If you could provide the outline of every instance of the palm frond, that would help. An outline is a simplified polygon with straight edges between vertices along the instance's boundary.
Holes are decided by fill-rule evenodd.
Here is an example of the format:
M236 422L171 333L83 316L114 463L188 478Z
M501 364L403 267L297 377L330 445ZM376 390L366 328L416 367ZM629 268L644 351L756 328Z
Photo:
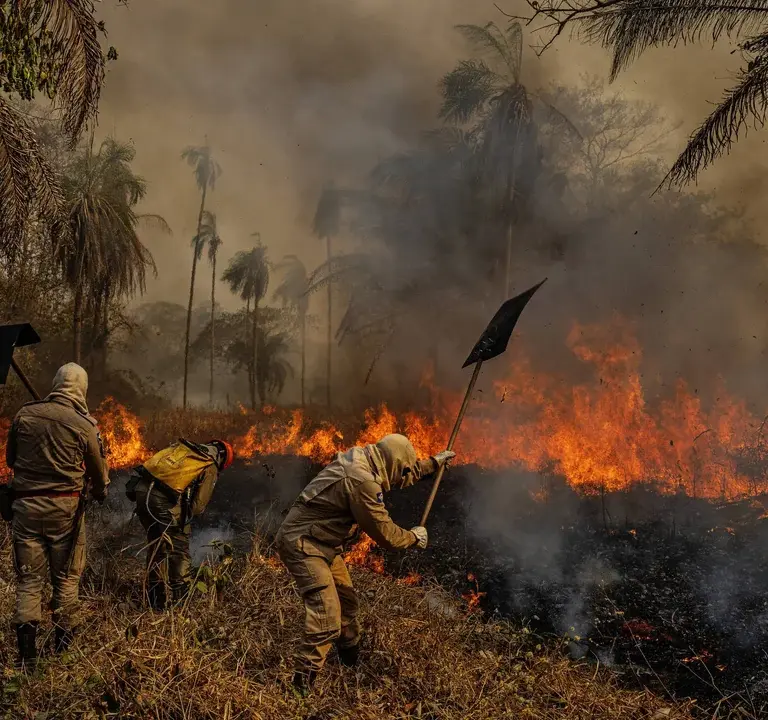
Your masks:
M55 220L61 206L62 197L59 186L49 165L39 150L33 129L22 115L16 111L8 101L0 96L0 239L0 253L7 258L12 256L19 245L26 221L34 210L40 215Z
M456 29L486 57L490 60L501 60L510 73L514 83L519 81L522 59L522 29L519 23L511 23L505 34L494 22L490 22L483 26L467 24L457 25Z
M289 255L276 265L275 270L283 275L282 281L273 293L273 299L281 300L282 306L293 305L301 316L307 313L309 300L308 296L310 289L308 276L303 262L296 255Z
M269 268L266 253L266 247L258 246L248 251L240 251L232 258L221 279L227 283L234 294L238 294L243 301L260 301L266 294L269 283Z
M440 82L440 89L443 99L440 111L439 117L450 122L465 123L475 116L496 93L502 78L482 61L483 60L461 60L456 67L442 78Z
M159 216L140 216L135 213L133 207L139 196L135 189L143 187L143 180L132 173L129 162L135 157L133 147L110 139L104 142L96 156L88 148L77 156L67 170L64 187L66 216L54 247L54 255L69 286L88 290L106 301L123 296L129 297L145 291L147 270L157 271L151 254L138 238L136 228L142 218L149 219L162 228L167 228L167 223Z
M136 214L136 220L168 235L172 235L173 231L167 221L159 214L144 213L142 214Z
M205 188L214 189L216 182L221 174L221 168L214 158L210 147L207 144L203 146L188 146L182 152L181 156L194 171L197 185L201 191Z
M55 63L58 68L54 103L63 109L63 126L73 145L89 120L96 115L105 69L105 59L98 39L99 25L94 16L94 6L92 0L51 0L42 4L45 8L39 25L50 35L51 48L55 48Z
M336 256L318 266L308 277L308 292L313 293L327 286L328 283L353 277L374 279L373 265L375 261L371 256L363 253Z
M317 237L322 238L333 237L338 234L340 227L341 205L341 196L334 186L331 184L324 188L321 194L313 221L313 231Z
M768 109L768 53L757 57L740 73L737 85L727 92L723 100L691 137L685 149L673 165L662 184L681 185L695 180L700 171L718 157L728 152L742 130L747 132L747 118L752 117L757 126L764 126Z
M765 27L768 4L765 0L754 0L725 3L720 0L619 0L608 7L600 8L596 4L577 20L582 24L587 39L591 42L598 42L613 51L611 74L612 79L649 47L674 44L678 42L699 42L708 35L715 42L723 36L735 36L756 34Z

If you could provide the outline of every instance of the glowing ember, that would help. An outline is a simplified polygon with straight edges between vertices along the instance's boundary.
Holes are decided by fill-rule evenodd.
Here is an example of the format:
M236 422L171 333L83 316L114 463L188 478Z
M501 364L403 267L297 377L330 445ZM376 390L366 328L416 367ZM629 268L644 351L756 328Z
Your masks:
M478 584L475 576L472 572L467 575L467 580L475 585L475 591L471 590L462 595L462 599L466 602L468 613L476 612L482 599L487 594L484 592L480 592Z
M4 452L7 442L8 433L10 428L10 420L4 418L0 418L0 449ZM6 466L4 460L0 464L0 484L6 484L9 482L11 475L10 469Z
M418 585L421 581L421 575L417 573L412 571L406 577L397 579L397 582L402 585L411 586Z
M710 651L706 650L702 650L699 654L694 656L682 659L682 663L687 663L700 662L704 663L712 659L713 655Z

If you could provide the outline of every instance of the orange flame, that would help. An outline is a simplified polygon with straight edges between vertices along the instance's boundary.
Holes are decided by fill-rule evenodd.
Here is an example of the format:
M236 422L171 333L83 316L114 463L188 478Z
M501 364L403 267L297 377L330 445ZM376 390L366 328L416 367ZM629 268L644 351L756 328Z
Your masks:
M344 554L344 560L348 565L365 567L379 574L384 574L384 557L370 552L375 545L374 541L366 533L361 533L361 538L348 552Z
M669 397L648 399L640 377L641 349L629 326L618 319L603 326L574 326L566 342L577 361L593 379L574 384L562 377L534 371L519 341L504 373L504 356L494 363L494 373L500 377L490 392L476 393L456 444L458 463L474 463L489 468L519 468L559 475L580 492L621 491L645 482L667 493L683 492L696 497L731 499L757 493L768 472L768 452L764 447L762 422L747 410L745 403L720 390L712 407L704 409L702 401L680 380ZM444 448L463 394L435 387L433 368L427 368L421 383L429 395L426 411L396 415L385 405L367 410L360 431L346 435L329 420L311 423L301 410L264 409L263 417L243 435L222 429L222 435L233 443L241 459L263 454L300 454L324 464L350 445L372 443L387 433L399 431L407 435L422 458ZM140 419L109 398L96 411L112 468L123 468L140 463L151 454ZM232 416L239 422L246 411L242 408ZM0 443L9 425L0 423ZM751 470L746 472L743 458L748 458ZM535 497L546 500L544 490Z
M144 443L141 424L137 417L131 413L124 407L111 398L106 398L99 406L94 415L99 422L99 426L107 457L110 467L115 469L131 467L137 465L146 460L150 453Z

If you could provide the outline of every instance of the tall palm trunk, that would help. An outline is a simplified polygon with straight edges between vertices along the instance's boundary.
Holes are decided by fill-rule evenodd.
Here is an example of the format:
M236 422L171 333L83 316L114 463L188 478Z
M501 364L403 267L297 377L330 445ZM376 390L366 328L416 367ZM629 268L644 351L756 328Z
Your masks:
M253 399L254 377L253 358L251 357L247 364L248 385L249 393L249 398ZM244 332L243 337L246 338L250 330L249 325L249 320L251 316L250 309L250 298L247 298L246 305L246 309L244 325Z
M331 397L332 351L332 281L329 279L327 291L327 307L328 311L327 340L328 347L327 354L327 404L330 409L331 405ZM327 260L330 270L331 252L331 237L326 235Z
M258 314L258 300L255 298L252 325L252 354L253 376L253 381L251 385L251 404L252 410L256 410L256 389L258 384L257 351L257 336Z
M512 258L513 238L513 224L514 200L516 193L516 183L517 169L519 161L519 151L520 121L518 120L517 126L515 131L514 152L511 176L505 197L505 203L508 209L507 216L506 260L505 279L505 293L502 300L508 299L510 295Z
M188 382L189 360L191 321L197 260L197 247L193 247L193 259L188 308L186 323L185 352L184 363L183 398L183 408L186 409L187 405L187 392ZM202 223L207 189L207 184L203 186L197 228L197 239L201 236Z
M211 301L211 331L210 340L211 344L210 351L210 370L209 393L209 405L213 407L214 381L214 362L215 340L215 291L216 269L216 253L212 254L212 278Z
M101 330L101 345L98 359L99 363L99 372L102 379L106 379L107 361L107 344L109 336L109 303L108 294L104 301L102 309L102 316L100 320Z
M84 291L81 282L78 282L74 298L73 311L73 361L78 364L81 364L82 333L83 319L83 313Z
M302 409L305 405L305 385L306 363L306 313L302 313L301 318L301 403Z

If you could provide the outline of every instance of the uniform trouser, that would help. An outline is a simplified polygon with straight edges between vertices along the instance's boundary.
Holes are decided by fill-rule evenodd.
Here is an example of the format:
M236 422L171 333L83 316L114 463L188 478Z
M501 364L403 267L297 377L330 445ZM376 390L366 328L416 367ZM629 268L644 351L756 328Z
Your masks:
M359 643L361 632L358 618L358 600L347 568L341 556L337 554L331 563L324 557L310 556L298 549L282 546L279 550L280 557L293 577L304 603L305 617L303 638L296 656L296 669L304 671L319 671L323 666L332 644L336 643L341 648L353 647Z
M190 571L190 524L182 525L181 502L174 502L161 490L154 486L150 492L148 483L142 482L136 487L137 514L147 533L147 585L150 596L167 583L172 591L174 599L180 599L188 590Z
M80 523L80 530L76 537L75 519L79 501L79 497L36 497L16 500L13 504L14 515L12 524L14 565L17 577L16 608L13 625L40 621L43 590L46 577L50 578L53 590L50 608L55 623L66 630L77 624L79 583L85 564L86 535L84 522Z

